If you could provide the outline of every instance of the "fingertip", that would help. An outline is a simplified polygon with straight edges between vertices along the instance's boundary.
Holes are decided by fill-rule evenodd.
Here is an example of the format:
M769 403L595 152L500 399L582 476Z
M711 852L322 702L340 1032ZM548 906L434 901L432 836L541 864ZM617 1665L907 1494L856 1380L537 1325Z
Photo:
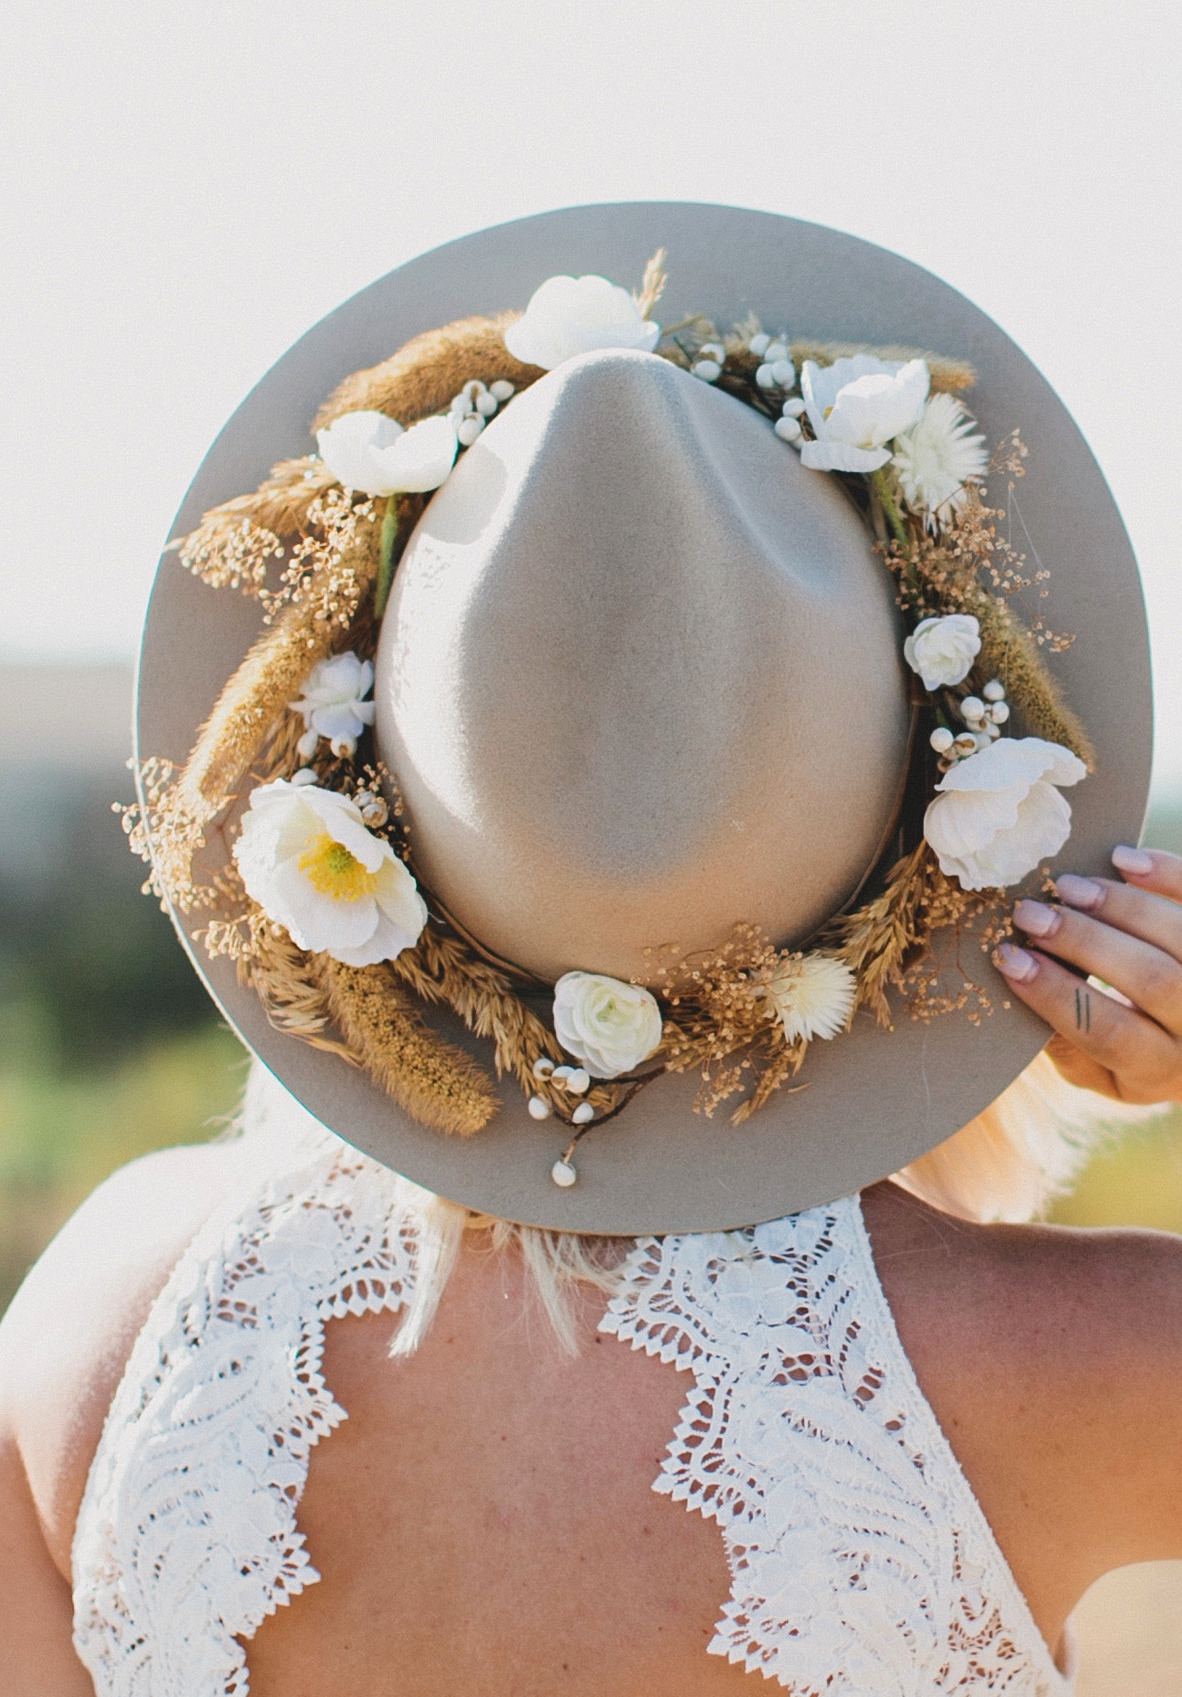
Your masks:
M1119 845L1112 851L1111 860L1119 871L1128 876L1145 877L1154 871L1154 860L1152 854L1143 849L1126 845Z
M1020 987L1029 983L1036 977L1039 968L1037 956L1013 944L1003 943L997 948L992 957L995 965L1010 984Z

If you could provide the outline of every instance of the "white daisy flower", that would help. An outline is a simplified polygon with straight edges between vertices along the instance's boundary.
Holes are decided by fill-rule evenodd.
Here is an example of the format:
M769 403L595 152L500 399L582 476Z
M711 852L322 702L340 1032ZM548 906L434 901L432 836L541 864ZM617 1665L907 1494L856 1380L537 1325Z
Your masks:
M414 878L386 841L367 830L358 807L347 796L310 784L296 785L281 780L255 788L233 851L246 890L271 920L285 928L299 948L326 954L348 966L362 967L393 958L416 943L429 915Z
M768 986L765 997L782 1022L785 1038L790 1044L802 1038L830 1040L847 1028L854 1006L856 980L850 968L834 956L816 952L788 958Z
M967 497L967 486L981 479L989 462L984 436L976 432L976 422L956 397L940 392L930 398L918 423L896 440L893 463L905 501L913 511L927 513L929 528L946 528Z

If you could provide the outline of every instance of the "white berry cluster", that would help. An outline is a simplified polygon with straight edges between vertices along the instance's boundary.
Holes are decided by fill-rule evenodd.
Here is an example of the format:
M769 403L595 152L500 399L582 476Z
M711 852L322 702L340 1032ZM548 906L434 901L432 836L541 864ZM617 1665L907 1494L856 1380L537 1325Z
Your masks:
M750 338L747 348L760 362L755 372L755 382L760 389L786 391L791 389L796 381L796 370L790 356L790 346L783 336L773 338L766 333L760 332ZM715 383L721 375L726 361L726 351L719 343L709 342L701 345L690 368L691 374L706 382ZM775 433L783 440L799 447L804 439L799 421L805 410L805 402L797 396L783 401L781 416L774 425Z
M1001 735L1001 728L1011 716L1005 688L1000 679L993 679L984 686L981 697L968 695L957 704L966 729L957 735L946 726L939 726L931 733L930 744L940 757L940 771L945 772L958 762L980 751Z
M536 1059L533 1068L534 1076L540 1080L549 1080L552 1085L574 1096L584 1096L592 1083L586 1068L556 1065L547 1056ZM528 1111L535 1120L547 1119L551 1113L550 1105L542 1097L535 1095L528 1100ZM571 1116L572 1123L583 1126L594 1119L594 1110L590 1103L582 1102L576 1105Z
M515 385L501 378L488 386L477 380L467 382L450 404L448 413L461 446L468 447L472 445L500 405L508 401L515 394Z

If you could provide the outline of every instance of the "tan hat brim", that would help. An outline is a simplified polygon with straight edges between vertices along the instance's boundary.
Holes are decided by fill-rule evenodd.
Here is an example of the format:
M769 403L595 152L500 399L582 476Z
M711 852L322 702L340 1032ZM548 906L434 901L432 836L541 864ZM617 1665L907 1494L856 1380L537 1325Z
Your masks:
M1014 543L1052 573L1049 596L1036 610L1052 629L1074 633L1075 644L1050 662L1097 745L1097 772L1070 793L1075 827L1059 864L1085 874L1107 872L1112 845L1137 839L1144 817L1152 754L1148 634L1135 560L1103 475L1062 403L1024 355L992 321L941 280L883 249L817 225L737 208L679 203L636 203L566 209L486 230L435 250L381 279L318 324L277 363L231 418L198 471L170 534L188 533L208 508L253 487L278 460L310 451L309 420L345 374L381 361L411 336L462 316L522 305L547 275L595 272L625 283L638 278L655 247L668 249L670 281L659 315L666 324L703 311L725 326L752 311L770 328L820 340L923 347L970 360L980 376L968 400L992 444L1018 426L1031 452L1012 516ZM861 1013L848 1036L811 1046L799 1091L782 1094L740 1128L693 1113L696 1079L667 1075L646 1089L625 1113L580 1144L578 1185L560 1191L548 1174L568 1135L555 1121L534 1122L513 1085L489 1128L471 1140L450 1139L411 1120L358 1071L271 1028L253 991L238 984L231 963L209 960L188 933L177 925L212 994L237 1032L309 1110L349 1142L438 1193L492 1214L550 1227L623 1235L731 1228L770 1219L852 1192L900 1168L955 1132L1001 1092L1046 1042L1047 1028L1015 1002L983 956L971 963L994 997L994 1011L977 1026L954 1014L925 1025L902 1013L892 1033ZM184 761L221 688L259 632L258 603L198 582L170 553L161 560L144 636L137 703L137 755ZM441 1020L455 1040L480 1048L449 1022Z

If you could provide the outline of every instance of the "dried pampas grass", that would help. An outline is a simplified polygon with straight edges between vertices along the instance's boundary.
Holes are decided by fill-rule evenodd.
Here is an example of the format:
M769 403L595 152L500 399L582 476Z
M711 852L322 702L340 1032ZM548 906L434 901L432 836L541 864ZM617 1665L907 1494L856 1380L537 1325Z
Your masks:
M520 390L544 375L542 369L517 361L504 345L504 331L522 315L518 312L505 312L493 317L470 317L414 337L382 364L352 374L341 383L317 414L312 429L321 430L343 415L358 410L379 410L406 426L445 410L468 381L479 380L487 385L504 378Z

